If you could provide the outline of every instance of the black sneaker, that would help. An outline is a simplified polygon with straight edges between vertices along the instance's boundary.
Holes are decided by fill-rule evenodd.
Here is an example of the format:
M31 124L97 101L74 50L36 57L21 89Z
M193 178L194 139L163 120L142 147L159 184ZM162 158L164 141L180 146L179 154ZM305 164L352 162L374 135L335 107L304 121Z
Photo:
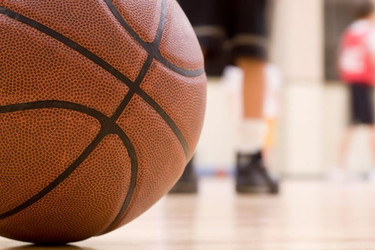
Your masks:
M198 182L197 177L195 173L193 163L193 158L187 165L181 177L169 193L183 193L188 194L197 193L198 189Z
M267 170L264 165L261 152L254 154L237 154L237 160L236 183L236 191L239 193L264 193L279 194L279 184L277 180L270 176Z

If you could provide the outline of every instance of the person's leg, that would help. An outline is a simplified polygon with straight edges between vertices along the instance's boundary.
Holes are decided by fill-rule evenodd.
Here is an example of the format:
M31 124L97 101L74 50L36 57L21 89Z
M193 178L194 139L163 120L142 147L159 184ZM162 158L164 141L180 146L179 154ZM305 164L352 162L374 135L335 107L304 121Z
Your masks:
M362 125L366 127L370 135L370 145L375 158L375 132L374 125L373 108L373 104L372 87L366 83L356 82L349 83L350 119L351 124L346 131L343 137L342 141L340 145L339 160L339 169L336 169L331 176L334 179L338 179L337 176L341 176L340 179L345 175L346 163L348 153L352 139L354 133L356 128L360 125ZM370 179L375 179L375 171L370 170L367 176Z
M263 115L263 102L265 83L265 72L266 62L258 59L250 58L238 58L235 63L244 71L243 90L243 116L239 131L238 151L241 153L254 153L263 149L264 140L266 131L266 124Z
M262 152L264 145L266 130L266 123L263 114L264 92L266 84L267 48L266 20L266 0L260 0L247 1L243 0L238 0L235 9L233 18L232 28L234 28L232 43L232 52L234 59L234 63L243 70L244 74L243 91L243 118L240 126L237 159L236 191L243 193L261 193L265 192L278 193L278 184L269 175L264 165L262 157Z
M240 133L239 151L248 152L253 152L261 150L263 147L264 139L266 131L266 124L263 115L263 103L266 77L265 72L266 62L261 60L248 57L237 58L236 63L244 72L243 93L243 116Z
M244 114L243 115L244 119L263 119L263 100L266 80L265 69L267 65L267 62L259 59L255 59L250 57L241 57L236 60L236 64L243 70L244 74L243 97Z
M338 165L333 167L334 168L329 169L328 175L329 179L335 181L339 181L346 180L348 176L346 169L346 165L350 147L353 135L356 129L361 122L362 118L362 102L361 98L363 98L361 94L361 90L359 84L354 82L352 83L348 83L347 87L348 91L349 103L348 107L349 109L349 124L345 130L340 142L338 150Z
M339 152L339 166L340 171L344 170L346 168L346 164L349 148L352 140L353 134L355 130L355 126L351 126L347 128L341 142Z
M243 96L243 119L240 126L238 147L237 162L236 191L243 193L263 193L267 192L278 193L278 183L270 177L264 163L262 153L264 146L266 131L266 123L263 114L263 102L266 77L265 72L266 62L258 59L240 57L236 62L238 66L244 71Z

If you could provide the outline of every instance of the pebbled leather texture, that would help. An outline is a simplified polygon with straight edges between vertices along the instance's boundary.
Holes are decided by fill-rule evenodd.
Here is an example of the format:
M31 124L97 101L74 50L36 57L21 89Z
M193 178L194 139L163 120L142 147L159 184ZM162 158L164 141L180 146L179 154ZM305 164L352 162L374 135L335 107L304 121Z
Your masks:
M194 151L201 131L205 111L206 93L206 78L203 67L203 57L193 30L181 9L175 0L86 0L78 1L0 0L0 221L0 236L23 241L48 244L58 244L82 240L111 231L129 222L144 212L162 197L177 181Z

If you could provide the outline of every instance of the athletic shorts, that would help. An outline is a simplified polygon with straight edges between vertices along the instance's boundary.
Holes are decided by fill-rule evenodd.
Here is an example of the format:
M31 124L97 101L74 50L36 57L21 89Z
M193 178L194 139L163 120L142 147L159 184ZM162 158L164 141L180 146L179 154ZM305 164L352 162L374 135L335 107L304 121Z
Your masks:
M221 75L224 66L230 63L233 63L236 58L244 56L263 60L267 60L267 49L268 45L266 23L266 10L267 0L179 0L180 4L193 26L197 35L205 55L206 63L206 71L208 75Z
M352 125L374 125L373 102L373 96L372 87L366 84L356 83L352 83L349 85L350 93L350 99L351 117L351 121Z

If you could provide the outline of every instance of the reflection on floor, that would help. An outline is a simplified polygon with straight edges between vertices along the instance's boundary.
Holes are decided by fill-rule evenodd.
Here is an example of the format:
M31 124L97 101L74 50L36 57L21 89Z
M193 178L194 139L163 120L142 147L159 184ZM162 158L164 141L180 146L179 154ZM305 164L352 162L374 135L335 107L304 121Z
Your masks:
M161 249L209 249L300 250L328 250L375 249L375 184L355 182L351 183L332 183L313 181L285 181L281 196L251 196L237 195L234 191L234 184L230 178L212 179L208 178L201 181L199 195L168 195L145 214L127 226L110 234L58 249L67 250L92 250ZM56 248L25 247L25 244L0 238L0 250L48 250Z

